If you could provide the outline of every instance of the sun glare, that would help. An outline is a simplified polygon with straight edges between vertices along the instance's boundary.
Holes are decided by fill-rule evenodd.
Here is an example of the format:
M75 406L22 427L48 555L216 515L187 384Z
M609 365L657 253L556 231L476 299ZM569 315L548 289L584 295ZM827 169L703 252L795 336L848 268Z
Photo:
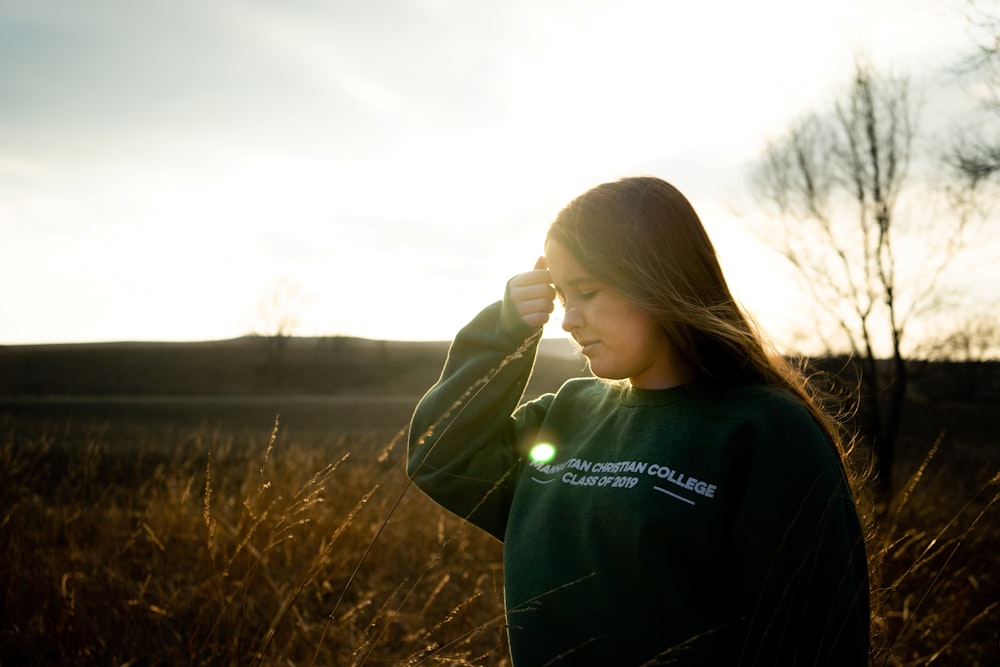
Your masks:
M533 462L541 464L547 463L553 459L556 453L556 448L550 443L543 442L535 445L530 452L530 457Z

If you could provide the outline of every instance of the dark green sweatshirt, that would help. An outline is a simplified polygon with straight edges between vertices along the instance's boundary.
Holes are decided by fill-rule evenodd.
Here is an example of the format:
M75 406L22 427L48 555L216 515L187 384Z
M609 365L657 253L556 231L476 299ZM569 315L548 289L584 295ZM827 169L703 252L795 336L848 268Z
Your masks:
M418 404L411 426L408 470L418 486L443 506L504 542L505 599L512 661L518 665L868 665L869 642L868 578L862 531L838 459L828 440L801 404L784 392L758 385L722 388L699 382L668 390L641 390L592 378L571 379L559 391L518 406L534 361L534 346L509 359L530 334L506 302L488 307L455 338L441 377Z

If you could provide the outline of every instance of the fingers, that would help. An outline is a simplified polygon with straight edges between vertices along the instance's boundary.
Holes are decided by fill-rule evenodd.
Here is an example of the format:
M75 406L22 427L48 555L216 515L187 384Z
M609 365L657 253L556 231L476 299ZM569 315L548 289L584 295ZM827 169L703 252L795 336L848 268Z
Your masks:
M508 292L512 303L524 323L531 328L535 328L545 325L554 309L555 291L550 283L551 278L547 269L544 257L540 257L536 262L534 270L525 272L517 275L509 281Z

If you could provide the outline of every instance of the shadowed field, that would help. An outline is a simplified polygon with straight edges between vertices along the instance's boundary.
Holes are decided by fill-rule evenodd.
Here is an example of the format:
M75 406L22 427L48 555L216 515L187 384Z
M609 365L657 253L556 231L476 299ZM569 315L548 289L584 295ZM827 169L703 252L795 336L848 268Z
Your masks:
M262 377L256 392L158 396L112 392L73 395L8 394L0 403L0 602L5 623L0 627L0 664L506 664L499 544L442 511L408 484L403 467L404 431L417 396L400 390L403 382L369 383L365 391L317 394L276 390ZM997 520L998 424L991 404L930 401L910 403L898 479L914 479L886 514L871 518L876 665L991 665L998 661L1000 579L995 565L1000 542ZM435 376L444 355L399 372ZM558 382L555 370L538 382Z

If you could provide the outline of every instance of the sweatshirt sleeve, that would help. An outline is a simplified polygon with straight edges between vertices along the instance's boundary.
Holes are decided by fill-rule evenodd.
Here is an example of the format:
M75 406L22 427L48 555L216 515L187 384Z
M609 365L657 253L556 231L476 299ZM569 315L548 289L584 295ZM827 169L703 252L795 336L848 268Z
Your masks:
M506 298L485 309L460 331L451 346L440 378L422 398L416 408L410 424L407 471L414 483L443 507L503 540L511 499L522 461L518 444L544 413L548 401L540 400L517 409L532 370L540 332L526 327Z
M869 582L863 532L845 477L833 450L809 416L777 410L772 423L781 425L780 433L773 433L773 442L754 444L745 499L737 517L733 532L738 552L740 615L746 624L740 665L787 665L864 666L869 664Z

